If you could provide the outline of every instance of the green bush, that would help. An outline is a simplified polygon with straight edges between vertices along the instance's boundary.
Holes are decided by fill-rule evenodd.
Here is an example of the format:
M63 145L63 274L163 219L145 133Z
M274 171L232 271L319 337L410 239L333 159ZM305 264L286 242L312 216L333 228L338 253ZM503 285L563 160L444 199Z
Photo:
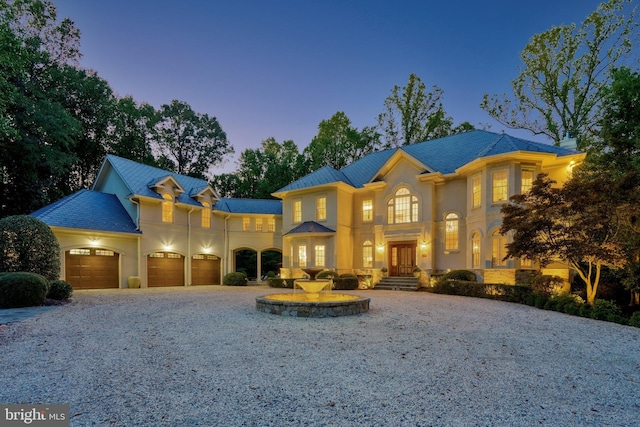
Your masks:
M57 300L68 300L71 296L73 289L71 285L67 282L63 280L55 280L49 284L49 290L46 298Z
M35 306L43 304L49 289L47 280L42 276L38 274L29 272L16 272L3 275L0 278L0 307L5 308L11 308Z
M444 274L439 280L442 281L447 281L454 280L458 281L475 282L477 281L476 275L472 272L467 270L453 270Z
M568 314L577 314L579 307L583 302L580 298L574 295L568 294L570 295L561 295L555 296L549 301L553 301L554 310Z
M50 228L42 221L27 215L17 215L0 219L0 271L11 272L28 272L40 274L50 281L58 279L60 275L60 250L58 242Z
M640 311L635 311L637 312L634 312L629 321L629 325L632 326L640 328Z
M316 279L330 279L334 280L338 278L339 276L337 272L329 270L323 270L316 275Z
M273 278L269 278L267 281L267 285L270 287L275 288L284 288L293 289L294 285L294 279Z
M564 283L564 279L560 278L562 277L547 275L538 275L533 281L531 286L534 293L540 295L548 297L552 295L555 289L562 286Z
M588 304L585 304L581 305L578 311L578 315L582 317L585 317L590 318L591 316L591 306Z
M247 277L245 273L239 272L233 272L225 275L223 279L223 285L228 286L246 286L248 281L247 282Z
M334 281L335 289L340 290L353 290L358 288L358 279L356 275L352 274L342 274Z
M272 271L268 271L266 274L267 278L272 278L276 277L276 274Z
M609 301L600 299L596 299L591 309L590 316L591 318L599 320L604 320L617 323L624 324L629 323L622 315L622 311L620 307L613 301Z

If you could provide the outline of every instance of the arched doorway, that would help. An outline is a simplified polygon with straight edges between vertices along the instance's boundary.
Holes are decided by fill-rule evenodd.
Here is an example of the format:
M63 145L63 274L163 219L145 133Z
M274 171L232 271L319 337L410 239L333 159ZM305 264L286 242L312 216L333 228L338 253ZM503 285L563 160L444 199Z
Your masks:
M65 280L72 285L73 289L96 289L119 288L119 254L111 250L96 248L76 248L65 251Z
M282 265L282 252L273 248L272 250L266 250L261 253L261 274L262 276L266 275L270 271L279 276L279 271Z
M249 279L256 279L258 271L257 262L257 253L255 250L247 249L240 249L235 251L235 264L235 271L245 273Z

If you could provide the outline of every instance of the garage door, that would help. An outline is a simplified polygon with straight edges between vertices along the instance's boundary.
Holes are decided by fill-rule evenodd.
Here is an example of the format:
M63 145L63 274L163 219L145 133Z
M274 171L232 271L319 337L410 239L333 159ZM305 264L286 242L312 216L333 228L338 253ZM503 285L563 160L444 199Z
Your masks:
M65 252L65 280L71 284L74 289L94 289L119 288L119 271L118 264L119 254L110 250L91 248L81 248L79 249L72 249Z
M184 286L184 257L180 254L169 252L157 252L148 255L147 259L148 273L147 278L149 287L176 286Z
M213 255L200 254L192 256L192 285L220 285L220 258Z

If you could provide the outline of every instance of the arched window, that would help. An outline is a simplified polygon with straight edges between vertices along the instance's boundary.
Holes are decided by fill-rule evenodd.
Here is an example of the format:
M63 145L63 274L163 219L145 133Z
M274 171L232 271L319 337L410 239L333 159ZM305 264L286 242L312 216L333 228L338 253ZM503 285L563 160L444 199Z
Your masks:
M492 267L502 267L506 266L506 260L504 259L506 255L506 248L507 240L506 236L500 234L498 230L495 230L492 235Z
M471 248L472 268L480 268L480 257L481 251L480 253L481 246L480 235L478 232L474 232L471 237Z
M445 216L445 250L458 250L458 238L459 222L459 218L457 214L454 213L450 213Z
M211 210L210 206L211 206L209 202L203 201L205 202L202 202L203 207L202 212L201 224L203 228L210 228L211 224Z
M362 264L363 262L363 268L371 268L373 264L373 245L371 241L370 240L366 240L363 244L363 259Z
M396 191L394 197L389 200L387 210L388 208L388 224L396 224L418 222L418 198L410 193L407 188L402 187Z
M173 223L173 211L174 209L173 196L166 193L162 195L163 199L162 206L162 221L164 222Z

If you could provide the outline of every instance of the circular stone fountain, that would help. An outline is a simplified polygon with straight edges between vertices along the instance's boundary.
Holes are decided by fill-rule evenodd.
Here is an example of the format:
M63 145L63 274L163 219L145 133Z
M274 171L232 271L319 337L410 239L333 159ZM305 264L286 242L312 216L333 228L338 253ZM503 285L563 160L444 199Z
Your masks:
M256 309L262 312L284 316L299 317L334 317L360 314L368 311L370 299L352 295L332 293L331 289L332 279L315 279L315 275L322 269L302 269L305 273L309 274L310 279L295 279L294 284L294 292L287 294L273 294L256 298ZM301 288L304 292L296 292L296 288Z

